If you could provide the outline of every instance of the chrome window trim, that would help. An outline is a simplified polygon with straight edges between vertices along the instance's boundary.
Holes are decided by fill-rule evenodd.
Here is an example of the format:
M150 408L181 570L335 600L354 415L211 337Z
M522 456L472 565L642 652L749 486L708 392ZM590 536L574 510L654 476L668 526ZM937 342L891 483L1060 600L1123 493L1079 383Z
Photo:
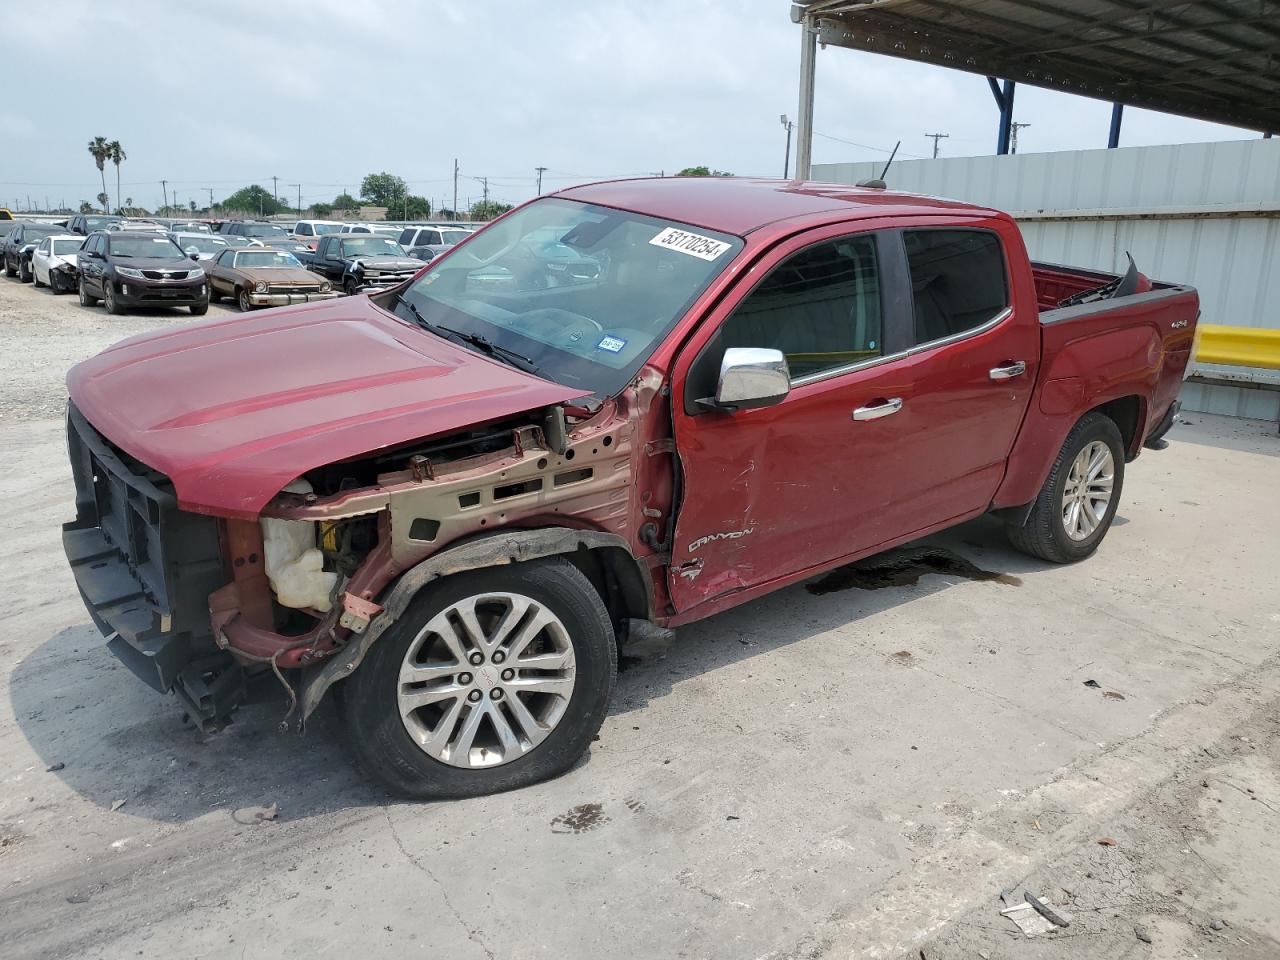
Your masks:
M943 346L962 341L981 334L997 326L1012 315L1013 309L1010 304L990 319L979 326L942 338L917 345L907 350L884 356L821 371L792 380L792 387L796 388L909 357Z

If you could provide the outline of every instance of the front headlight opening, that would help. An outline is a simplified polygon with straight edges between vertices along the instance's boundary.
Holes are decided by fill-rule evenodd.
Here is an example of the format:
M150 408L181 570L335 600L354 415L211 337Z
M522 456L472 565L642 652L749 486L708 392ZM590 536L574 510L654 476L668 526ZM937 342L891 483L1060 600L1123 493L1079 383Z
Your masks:
M327 282L325 282L320 285L320 292L330 292L332 286Z
M261 293L266 293L268 288L266 283L262 281L256 282L255 288L256 292Z

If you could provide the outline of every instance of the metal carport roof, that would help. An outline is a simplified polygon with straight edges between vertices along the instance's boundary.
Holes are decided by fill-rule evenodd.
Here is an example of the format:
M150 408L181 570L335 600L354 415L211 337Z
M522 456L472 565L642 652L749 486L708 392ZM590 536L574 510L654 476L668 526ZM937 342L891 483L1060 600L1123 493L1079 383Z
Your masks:
M792 19L805 25L806 47L802 49L800 131L797 160L808 160L811 125L813 42L883 54L1153 110L1264 131L1280 130L1280 0L1193 0L1154 2L1139 0L799 0L793 4Z

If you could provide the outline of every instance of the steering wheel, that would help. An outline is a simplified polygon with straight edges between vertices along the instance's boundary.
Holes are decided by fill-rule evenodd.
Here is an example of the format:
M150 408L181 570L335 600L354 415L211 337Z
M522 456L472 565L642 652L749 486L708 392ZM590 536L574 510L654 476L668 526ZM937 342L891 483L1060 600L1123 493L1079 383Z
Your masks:
M558 308L540 308L512 316L506 323L510 326L522 328L536 338L548 343L568 345L578 343L589 329L601 334L605 331L599 323L586 316Z

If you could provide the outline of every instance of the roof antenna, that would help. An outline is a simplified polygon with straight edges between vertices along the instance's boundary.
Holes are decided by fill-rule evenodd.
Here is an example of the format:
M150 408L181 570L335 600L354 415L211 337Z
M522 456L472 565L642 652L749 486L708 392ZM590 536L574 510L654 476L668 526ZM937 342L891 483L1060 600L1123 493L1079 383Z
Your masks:
M855 185L862 188L883 190L887 188L885 177L901 145L900 139L895 146L879 177L860 181Z

